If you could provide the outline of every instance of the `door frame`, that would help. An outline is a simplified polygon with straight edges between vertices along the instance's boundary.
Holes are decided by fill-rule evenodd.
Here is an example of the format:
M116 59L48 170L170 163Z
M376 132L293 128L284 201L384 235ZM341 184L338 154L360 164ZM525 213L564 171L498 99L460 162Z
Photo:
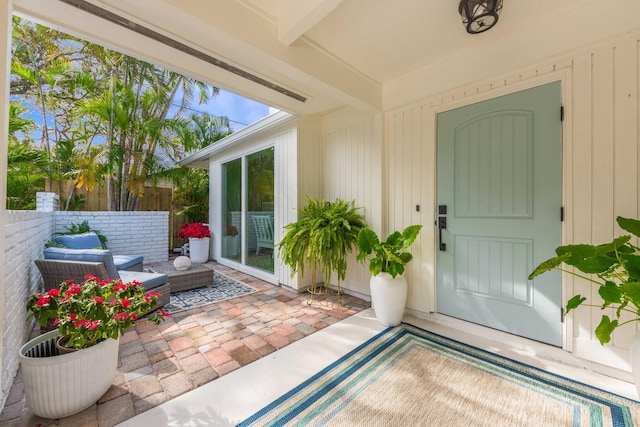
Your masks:
M562 205L564 209L564 220L561 225L561 244L565 245L573 240L572 208L570 195L573 189L569 155L572 151L571 143L572 139L572 112L567 109L568 102L571 98L571 68L567 68L551 72L540 77L536 77L525 81L516 81L509 83L505 80L499 84L479 84L437 97L442 102L432 107L431 125L433 130L433 143L431 155L437 160L437 116L441 113L536 87L549 83L559 81L561 86L561 103L564 107L564 119L562 123L562 169L561 180ZM434 320L439 322L480 331L488 331L489 335L496 333L503 333L484 326L474 324L438 313L436 304L437 282L437 271L438 267L434 256L431 276L432 290L432 297L431 310ZM573 321L572 316L565 316L563 325L561 325L562 349L573 352ZM573 285L573 277L562 272L562 289L561 308L566 305L568 295L572 295ZM433 192L434 196L434 218L437 218L436 211L437 207L435 202L437 195L437 161L433 161L436 167L433 172L434 176ZM432 242L434 250L438 251L436 237ZM523 340L532 341L523 337L518 337Z

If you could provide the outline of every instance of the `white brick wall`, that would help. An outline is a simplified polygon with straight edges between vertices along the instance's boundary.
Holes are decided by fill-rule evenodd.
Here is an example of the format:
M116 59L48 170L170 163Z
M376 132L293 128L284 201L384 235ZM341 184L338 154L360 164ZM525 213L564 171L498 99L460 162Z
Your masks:
M56 193L46 192L36 192L36 211L45 211L50 212L59 210L59 197Z
M107 246L114 254L129 254L144 255L144 263L168 260L169 243L168 239L169 231L169 212L163 212L70 212L60 211L55 213L55 232L64 232L68 226L88 221L91 228L98 230L108 239Z
M7 211L5 227L6 236L5 245L6 274L5 281L5 307L3 307L4 325L4 350L2 354L2 385L0 407L3 407L14 377L18 369L18 350L28 339L33 323L26 321L27 312L25 306L25 300L28 294L36 291L41 278L33 261L42 256L42 251L45 243L53 233L54 221L52 213L48 212L26 211Z

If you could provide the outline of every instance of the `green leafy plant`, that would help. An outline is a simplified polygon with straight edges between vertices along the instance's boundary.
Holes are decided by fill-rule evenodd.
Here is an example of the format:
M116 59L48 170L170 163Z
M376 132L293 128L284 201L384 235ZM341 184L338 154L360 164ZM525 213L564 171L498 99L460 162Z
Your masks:
M46 326L51 319L61 335L67 339L65 346L71 348L88 348L108 338L115 339L138 320L140 316L147 312L154 306L161 295L153 291L148 291L138 282L124 283L119 279L108 279L104 280L88 275L85 281L79 284L71 280L63 282L59 288L52 289L45 293L38 292L30 295L27 299L27 308L31 316L36 319L41 326ZM157 313L153 314L147 319L157 324L169 314L160 308Z
M185 206L180 210L176 212L177 216L185 215L189 222L204 222L208 221L209 179L208 171L190 168L181 168L180 179L176 179L177 183L173 194L174 200Z
M352 250L356 243L358 234L365 225L363 216L359 214L354 201L348 202L341 199L332 202L313 200L308 198L306 207L299 211L299 220L285 226L285 235L278 245L279 254L284 264L290 267L292 277L299 270L303 276L306 263L312 268L312 283L310 293L317 293L316 286L316 272L318 267L323 271L325 287L329 284L332 274L336 272L338 284L338 293L341 293L341 281L345 279L347 267L347 256Z
M99 230L92 229L86 220L79 224L72 223L65 228L67 232L59 232L55 234L62 235L70 235L81 234L90 232L94 232L98 237L101 243L103 249L107 249L107 240L106 236L102 235Z
M603 305L584 304L590 307L611 308L614 316L613 320L607 315L602 315L600 323L595 329L595 334L602 345L610 342L613 331L619 326L640 320L640 248L632 244L630 235L623 235L608 243L596 246L584 244L561 246L556 249L557 256L542 262L529 276L529 280L550 270L558 270L578 277L598 286L598 293L603 301ZM620 228L640 238L640 221L622 217L617 217L617 222ZM587 298L578 294L572 297L566 304L567 313L585 303ZM620 319L624 312L632 314L633 318L625 321ZM562 268L562 264L573 267L573 269Z
M407 251L410 246L416 239L423 225L413 225L406 227L402 233L397 231L389 235L385 241L381 241L373 230L366 228L362 229L358 234L357 243L359 251L357 258L359 261L363 261L372 254L374 255L369 259L369 269L372 275L375 276L382 272L389 273L393 278L404 273L405 265L410 262L413 258L412 254Z

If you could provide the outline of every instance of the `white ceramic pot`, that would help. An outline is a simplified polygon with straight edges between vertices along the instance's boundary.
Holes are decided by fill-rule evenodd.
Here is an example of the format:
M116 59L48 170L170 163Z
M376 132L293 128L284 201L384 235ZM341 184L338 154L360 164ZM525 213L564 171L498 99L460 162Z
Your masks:
M640 399L640 332L637 332L634 337L631 343L630 350L630 358L632 371L634 378L635 383L638 396Z
M108 339L94 346L62 355L43 357L36 357L36 353L52 354L50 348L55 346L55 341L59 336L58 330L54 330L33 339L20 348L19 357L22 368L24 391L29 407L35 414L43 418L54 419L70 416L91 406L109 389L117 370L118 354L118 340Z
M238 234L234 236L223 236L223 242L222 255L225 257L236 257L238 254L238 239L239 241Z
M204 263L208 261L209 257L209 244L210 240L209 236L204 238L189 238L189 256L193 264L194 263Z
M375 276L372 276L370 280L370 288L372 304L377 320L384 326L396 326L400 324L403 316L406 303L407 291L407 283L404 276L398 275L395 279L388 273L382 272Z

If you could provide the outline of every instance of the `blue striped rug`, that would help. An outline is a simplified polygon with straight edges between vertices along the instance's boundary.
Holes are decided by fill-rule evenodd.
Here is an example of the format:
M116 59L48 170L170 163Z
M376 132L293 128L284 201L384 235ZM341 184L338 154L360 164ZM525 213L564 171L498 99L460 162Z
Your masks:
M171 293L170 298L170 303L163 308L170 313L174 313L196 307L214 303L256 292L257 290L240 282L214 271L214 277L213 284L205 287L189 290L181 292Z
M242 422L239 426L460 426L630 426L640 424L640 403L535 368L405 324L395 328L388 328Z

